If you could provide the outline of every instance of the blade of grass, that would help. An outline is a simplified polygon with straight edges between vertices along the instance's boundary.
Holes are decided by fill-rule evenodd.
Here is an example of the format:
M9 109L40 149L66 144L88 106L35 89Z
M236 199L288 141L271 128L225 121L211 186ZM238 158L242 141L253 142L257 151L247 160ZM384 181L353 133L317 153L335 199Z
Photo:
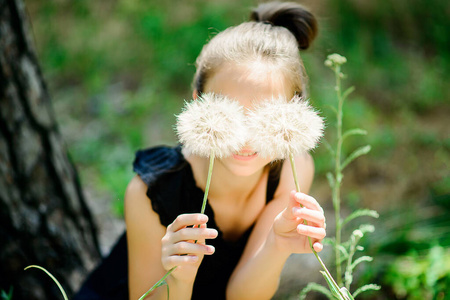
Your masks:
M41 270L45 272L57 285L61 292L65 300L68 300L68 298L63 288L57 279L48 271L44 268L37 265L30 265L23 269L26 270L32 268L36 268Z

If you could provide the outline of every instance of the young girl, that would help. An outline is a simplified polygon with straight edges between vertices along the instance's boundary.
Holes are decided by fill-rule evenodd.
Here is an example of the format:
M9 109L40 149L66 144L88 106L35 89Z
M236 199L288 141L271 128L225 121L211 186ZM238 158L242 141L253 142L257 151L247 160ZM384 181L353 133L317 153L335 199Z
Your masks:
M119 257L128 256L129 299L138 299L173 267L178 266L166 279L170 292L170 299L269 299L275 294L283 266L291 253L311 253L308 237L312 239L314 249L318 252L322 250L321 240L325 237L325 220L322 208L314 198L307 195L313 179L314 167L312 159L308 154L295 158L302 193L296 193L289 162L271 162L247 146L231 156L216 160L205 214L199 214L206 182L209 159L186 153L182 145L174 148L160 147L139 151L133 167L137 175L130 182L125 195L125 217L127 228L127 254L124 237L117 245L104 265L87 282L79 295L79 299L111 299L120 297L120 290L106 296L85 296L104 285L108 285L107 279L102 283L97 278L108 277L127 265L117 263ZM316 19L300 5L292 3L266 3L252 11L251 20L217 34L202 50L197 60L197 69L194 79L193 99L210 92L223 95L238 102L248 110L260 101L280 96L290 99L295 95L306 95L307 80L298 49L307 49L317 32ZM147 299L167 299L167 287L159 287ZM109 279L109 285L119 288ZM113 267L108 260L116 261Z

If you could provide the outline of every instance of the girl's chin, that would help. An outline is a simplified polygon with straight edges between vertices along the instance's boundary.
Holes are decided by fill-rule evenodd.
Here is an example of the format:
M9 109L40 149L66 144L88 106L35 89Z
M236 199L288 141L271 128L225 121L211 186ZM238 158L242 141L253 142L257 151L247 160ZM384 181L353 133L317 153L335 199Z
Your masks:
M237 159L233 156L221 160L221 162L225 168L235 176L241 177L245 177L253 175L261 171L271 160L264 160L260 158L256 155L255 157L251 157L246 159Z

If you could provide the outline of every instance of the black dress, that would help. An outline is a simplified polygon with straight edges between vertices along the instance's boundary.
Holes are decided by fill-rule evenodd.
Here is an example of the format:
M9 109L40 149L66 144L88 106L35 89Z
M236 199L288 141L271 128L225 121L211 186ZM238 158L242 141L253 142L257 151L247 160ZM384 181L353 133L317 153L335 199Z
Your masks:
M137 152L133 166L134 170L148 186L147 195L151 200L153 209L159 215L161 224L167 226L173 222L178 215L185 213L199 213L202 205L204 192L196 185L190 164L185 160L180 147L173 148L162 146ZM250 227L237 241L228 241L223 238L223 234L217 227L211 206L207 202L205 214L209 216L208 227L218 229L218 237L207 242L215 247L214 255L204 257L197 274L193 289L192 299L225 299L225 292L228 281L241 256L253 227ZM114 247L110 254L88 278L73 300L88 299L107 299L111 300L118 299L128 299L128 281L126 233L124 233ZM270 174L267 186L266 203L272 199L279 182L279 172L274 170ZM150 288L153 283L148 283Z

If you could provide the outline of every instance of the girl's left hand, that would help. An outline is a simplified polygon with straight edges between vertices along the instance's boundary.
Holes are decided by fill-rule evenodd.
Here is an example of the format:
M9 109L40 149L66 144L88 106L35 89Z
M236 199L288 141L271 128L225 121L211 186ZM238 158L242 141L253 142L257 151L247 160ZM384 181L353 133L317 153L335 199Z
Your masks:
M310 237L313 247L316 252L320 252L323 248L321 241L326 235L326 226L324 212L319 203L312 197L305 194L292 191L290 197L288 206L275 218L273 226L273 232L277 248L281 251L289 253L301 253L312 252L310 246L308 237Z

